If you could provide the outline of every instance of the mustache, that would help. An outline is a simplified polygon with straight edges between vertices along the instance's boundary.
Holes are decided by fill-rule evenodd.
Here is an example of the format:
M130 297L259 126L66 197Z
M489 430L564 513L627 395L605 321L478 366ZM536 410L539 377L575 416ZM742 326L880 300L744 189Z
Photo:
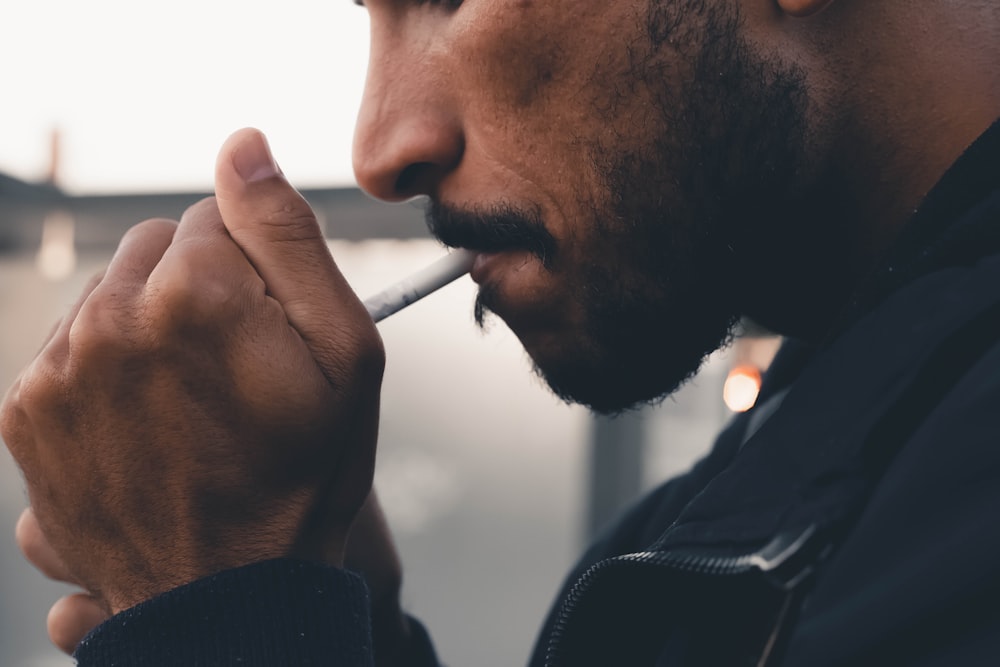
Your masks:
M544 266L549 266L556 253L556 241L545 227L537 210L522 210L505 203L492 205L487 208L469 209L463 210L440 202L430 201L425 210L425 220L430 233L447 246L464 248L485 252L496 252L508 250L525 250L539 258Z

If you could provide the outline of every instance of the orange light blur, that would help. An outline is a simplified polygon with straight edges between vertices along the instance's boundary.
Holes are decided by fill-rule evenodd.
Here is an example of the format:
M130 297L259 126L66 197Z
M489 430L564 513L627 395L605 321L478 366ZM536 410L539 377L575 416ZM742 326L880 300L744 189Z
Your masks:
M733 412L744 412L750 409L755 404L761 388L761 372L753 365L737 365L731 369L724 384L723 391L723 399L727 407Z

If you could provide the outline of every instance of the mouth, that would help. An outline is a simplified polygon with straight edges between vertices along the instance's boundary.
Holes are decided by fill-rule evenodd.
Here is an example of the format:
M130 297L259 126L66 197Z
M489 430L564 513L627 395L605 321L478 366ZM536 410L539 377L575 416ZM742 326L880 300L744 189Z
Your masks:
M479 252L475 254L469 276L479 287L474 310L475 320L482 328L487 312L493 313L506 323L518 336L537 329L545 329L562 306L552 300L554 283L552 275L534 253L521 249L493 252Z
M496 204L487 208L465 209L432 201L425 212L426 221L429 231L446 246L468 249L479 254L474 265L472 273L474 280L485 275L486 268L495 262L495 257L501 255L527 253L538 258L544 266L548 266L555 254L556 242L543 224L537 211L516 209L508 204ZM476 265L481 265L477 271Z
M470 272L470 277L476 284L483 285L490 282L497 282L505 256L516 254L527 254L525 261L529 260L532 253L521 249L513 249L497 251L477 251Z
M475 256L469 274L472 280L477 284L482 285L486 278L491 260L494 259L497 253L493 252L478 252Z

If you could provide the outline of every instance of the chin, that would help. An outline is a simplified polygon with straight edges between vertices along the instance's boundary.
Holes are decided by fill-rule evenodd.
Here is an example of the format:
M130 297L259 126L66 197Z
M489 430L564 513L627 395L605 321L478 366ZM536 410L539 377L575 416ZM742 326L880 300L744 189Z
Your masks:
M649 281L632 290L620 272L605 271L606 279L598 279L599 272L591 270L577 293L554 298L537 298L556 291L534 290L532 300L490 284L482 285L475 310L480 323L487 310L499 315L518 337L535 366L535 370L557 396L569 403L581 404L600 414L614 414L664 399L698 371L706 357L729 340L739 312L720 291L707 288L710 281L701 281L702 290L683 290L680 296Z
M550 345L532 344L531 340L522 339L538 376L544 380L554 394L566 403L583 405L597 414L614 415L660 401L673 392L698 371L707 354L700 352L664 354L655 351L644 354L633 348L626 351L600 349L590 342L559 340Z

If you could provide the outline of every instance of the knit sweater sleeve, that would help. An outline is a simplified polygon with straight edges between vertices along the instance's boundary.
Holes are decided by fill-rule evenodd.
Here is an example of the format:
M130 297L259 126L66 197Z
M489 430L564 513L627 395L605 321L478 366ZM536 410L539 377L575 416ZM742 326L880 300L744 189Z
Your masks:
M113 616L85 638L74 654L80 667L121 667L139 665L146 667L251 667L300 666L372 667L373 663L369 602L366 584L358 575L340 569L288 559L257 563L220 573L170 591Z

